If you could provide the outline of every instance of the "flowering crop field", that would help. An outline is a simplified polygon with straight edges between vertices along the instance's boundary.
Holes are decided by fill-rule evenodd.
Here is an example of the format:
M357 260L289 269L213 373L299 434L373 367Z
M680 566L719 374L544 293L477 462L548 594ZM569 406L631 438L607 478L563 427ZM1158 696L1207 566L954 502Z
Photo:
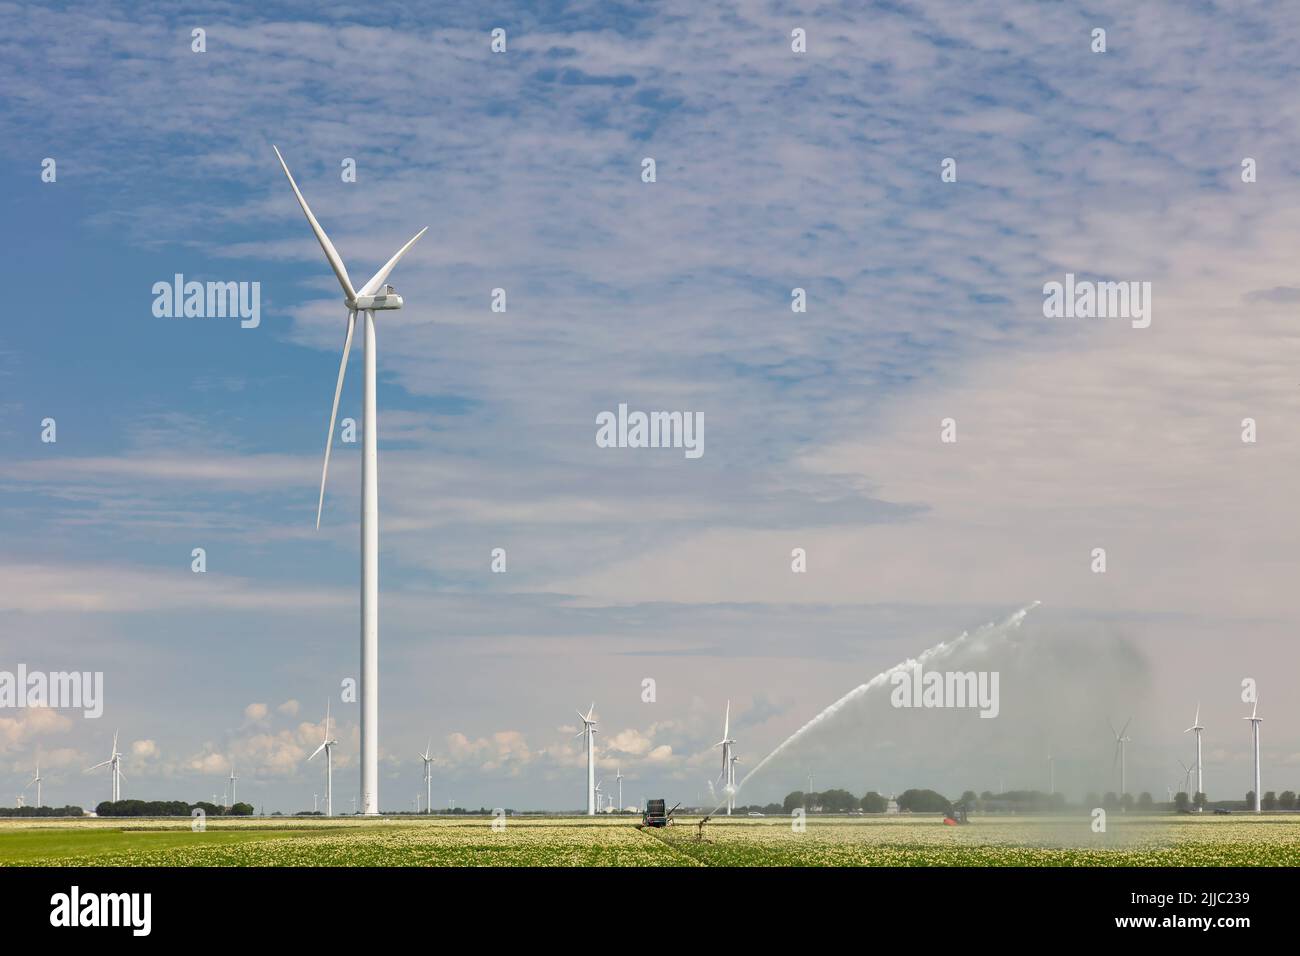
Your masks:
M1106 834L1093 833L1087 813L1069 817L983 817L964 827L944 826L937 816L809 819L804 833L794 832L789 818L714 818L697 840L696 818L683 818L679 825L660 831L638 831L630 818L510 817L499 831L486 818L333 818L210 819L204 832L191 832L189 819L0 821L0 865L195 866L912 866L1112 866L1300 865L1300 815L1112 818Z

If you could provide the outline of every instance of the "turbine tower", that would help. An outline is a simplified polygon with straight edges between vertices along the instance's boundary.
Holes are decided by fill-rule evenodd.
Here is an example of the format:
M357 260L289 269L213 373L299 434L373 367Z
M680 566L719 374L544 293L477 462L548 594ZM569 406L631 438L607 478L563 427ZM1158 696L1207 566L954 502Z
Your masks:
M431 738L424 751L420 756L424 763L424 772L426 787L426 812L431 815L432 814L431 793L431 767L436 758L431 755Z
M584 737L587 756L587 815L592 816L596 813L596 798L597 786L595 781L594 738L596 731L596 723L593 718L594 706L594 701L585 717L579 710L578 715L583 722L583 730L574 737Z
M110 758L83 771L90 772L105 766L109 767L112 780L112 801L116 804L120 799L120 783L124 776L120 770L120 759L122 755L117 749L118 731L114 732L112 751Z
M354 289L343 261L303 197L277 148L273 146L290 185L343 291L347 315L347 327L330 419L322 474L317 521L319 527L336 417L358 313L364 313L363 441L361 499L361 741L360 746L362 814L378 814L378 523L375 311L401 309L404 301L386 281L394 266L427 230L425 226L410 240L359 290Z
M1204 729L1199 720L1199 701L1196 708L1193 725L1183 732L1195 732L1196 756L1195 768L1197 781L1196 786L1196 794L1203 793L1202 764L1202 745L1201 736ZM1193 794L1193 803L1195 803L1195 794Z
M620 813L624 810L623 801L623 796L622 783L623 775L621 775L621 769L616 766L616 779L618 790L618 803L615 809Z
M24 792L35 783L36 788L37 808L43 806L41 791L41 785L42 779L39 768L39 762L37 762L34 776L24 788Z
M326 785L326 803L325 816L332 816L332 751L339 741L330 738L329 731L330 727L329 704L327 699L327 712L323 742L312 754L307 760L310 761L323 750L326 756L327 776Z
M1120 777L1120 790L1118 795L1122 803L1123 797L1126 792L1125 760L1126 752L1126 744L1132 740L1126 734L1127 729L1131 722L1131 716L1121 730L1115 733L1113 723L1109 726L1115 736L1116 745L1115 756L1115 761L1118 765Z
M728 699L724 719L724 732L722 740L713 746L722 748L722 768L718 778L723 784L726 797L726 814L731 816L734 805L734 767L732 757L732 750L736 741L730 738L729 731L729 701Z
M1256 694L1256 699L1253 703L1252 715L1244 718L1252 722L1254 753L1254 805L1253 810L1257 813L1261 811L1261 794L1260 789L1261 785L1260 762L1259 726L1263 718L1257 717L1258 700Z
M235 772L234 764L232 759L231 771L229 776L230 790L230 804L232 808L237 803L236 794L236 782L238 778Z
M603 783L603 779L596 783L594 790L596 802L596 811L597 813L601 812L602 790L601 784Z

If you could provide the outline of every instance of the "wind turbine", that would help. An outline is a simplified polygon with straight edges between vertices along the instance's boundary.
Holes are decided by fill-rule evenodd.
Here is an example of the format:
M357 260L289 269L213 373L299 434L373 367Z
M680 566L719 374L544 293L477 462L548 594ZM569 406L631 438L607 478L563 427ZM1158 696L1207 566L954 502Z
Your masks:
M120 770L120 759L122 755L117 749L118 731L114 732L112 751L110 758L83 771L90 772L105 766L109 767L112 780L112 801L116 803L120 798L120 782L124 777Z
M431 767L436 758L431 755L431 738L424 751L420 756L424 763L424 772L426 787L426 812L432 815L431 792Z
M623 775L621 775L621 769L616 766L616 780L618 788L618 803L615 809L620 813L624 810L623 801L623 796L622 783Z
M323 750L326 756L327 778L325 816L332 816L332 751L339 741L330 738L329 731L330 726L329 703L327 699L327 711L324 735L322 743L311 755L308 759L310 761Z
M601 812L602 792L601 784L603 783L603 780L596 782L594 790L596 801L596 811L597 813Z
M732 749L736 741L729 737L729 701L728 699L724 719L724 732L722 740L713 746L722 748L722 769L719 775L718 779L723 782L726 795L727 815L731 815L734 805L734 769L732 757Z
M336 417L358 313L364 313L363 442L361 500L361 740L360 747L362 814L378 815L378 529L375 311L401 309L404 301L386 281L394 266L427 230L425 226L411 239L359 290L354 289L343 261L303 197L277 148L273 146L290 185L343 291L347 315L347 327L329 425L316 523L319 527Z
M1184 772L1184 777L1183 792L1188 792L1190 789L1190 781L1192 772L1194 768L1187 765L1181 761L1178 761Z
M1193 725L1183 732L1195 732L1196 752L1196 761L1195 766L1197 779L1196 794L1203 793L1202 766L1202 753L1201 736L1204 729L1199 720L1199 701L1196 708ZM1195 804L1195 794L1193 794L1193 801Z
M596 805L596 796L597 788L595 780L594 745L594 735L596 731L596 723L593 718L594 706L594 701L585 717L579 710L578 715L583 722L583 730L574 737L584 737L587 756L587 815L593 815L597 812Z
M43 806L41 794L41 785L42 779L39 768L39 762L37 762L34 776L24 788L24 794L32 784L36 785L37 808Z
M1121 730L1116 733L1111 722L1110 728L1114 734L1116 743L1115 760L1118 764L1120 775L1120 788L1119 797L1122 805L1123 797L1126 791L1125 763L1126 745L1132 739L1125 734L1131 722L1131 716Z
M730 762L729 787L730 791L730 805L734 808L734 797L736 786L735 787L736 776L735 765L741 761L739 757L732 754Z
M1263 718L1257 717L1258 699L1256 694L1256 699L1253 703L1252 716L1243 718L1252 722L1254 750L1254 805L1253 810L1257 813L1261 811L1261 792L1259 730L1259 726Z
M232 760L231 770L229 779L230 787L230 798L232 808L236 803L236 782L238 778L235 772L235 768Z

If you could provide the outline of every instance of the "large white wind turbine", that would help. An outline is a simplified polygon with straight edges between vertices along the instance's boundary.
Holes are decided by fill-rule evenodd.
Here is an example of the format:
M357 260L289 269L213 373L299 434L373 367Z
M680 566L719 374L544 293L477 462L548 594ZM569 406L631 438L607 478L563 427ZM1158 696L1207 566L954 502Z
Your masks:
M1263 718L1257 717L1258 700L1256 694L1256 699L1253 703L1252 715L1244 718L1252 722L1254 753L1254 805L1253 810L1257 813L1261 811L1261 790L1259 726Z
M277 148L273 147L297 199L343 291L347 315L347 327L328 430L317 517L319 527L335 423L358 311L364 315L363 432L361 506L361 744L360 748L362 814L378 814L378 523L375 311L401 309L404 301L386 281L394 266L427 230L425 226L410 240L359 290L355 290L338 252L314 216Z
M338 741L330 737L330 727L329 704L327 700L327 711L323 741L321 745L311 755L308 759L310 761L323 750L326 756L327 776L326 785L326 805L325 816L332 816L332 749L337 745Z
M734 762L732 756L732 750L736 741L729 737L729 701L728 699L724 719L724 732L722 740L713 746L722 748L722 768L718 778L723 783L726 800L726 809L727 815L731 815L734 807Z
M583 730L574 737L584 737L587 755L587 815L596 815L596 796L597 788L595 779L594 736L596 732L596 723L593 718L594 706L594 701L585 717L579 710L578 715L583 722Z
M1195 732L1196 754L1196 761L1194 766L1196 771L1196 793L1203 793L1202 754L1202 747L1201 736L1204 729L1199 720L1199 701L1196 708L1193 725L1183 732ZM1194 803L1196 794L1193 794L1192 798Z
M616 779L618 790L618 803L616 807L616 811L621 813L624 809L623 802L623 796L622 783L623 775L621 775L621 768L616 766Z
M90 772L105 766L109 767L112 780L112 801L117 803L120 799L120 782L124 777L120 770L120 759L122 755L117 749L118 731L114 732L112 751L110 758L83 771Z
M41 791L41 785L42 779L39 768L39 762L37 762L34 776L24 788L24 792L35 783L36 789L37 807L43 806Z
M596 782L594 790L596 805L596 812L599 813L602 809L602 786L603 780Z
M419 755L424 763L424 772L426 787L426 812L432 815L431 792L431 767L435 760L431 753L431 739L426 747L426 751Z
M1114 734L1116 743L1115 760L1118 765L1120 776L1120 790L1118 795L1122 803L1123 797L1126 792L1125 760L1126 754L1126 744L1132 740L1126 734L1127 729L1131 722L1131 716L1121 730L1116 732L1112 722L1110 728Z

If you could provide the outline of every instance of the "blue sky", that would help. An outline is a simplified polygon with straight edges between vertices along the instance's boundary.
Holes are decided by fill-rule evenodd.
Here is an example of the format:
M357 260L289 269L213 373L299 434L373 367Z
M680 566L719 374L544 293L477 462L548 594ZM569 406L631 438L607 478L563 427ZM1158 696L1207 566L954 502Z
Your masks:
M108 784L81 774L123 729L131 796L209 797L234 759L249 800L300 810L323 785L310 754L327 697L357 668L357 451L337 443L321 531L312 528L322 445L345 320L337 288L274 160L275 142L359 282L422 225L431 229L392 276L408 307L380 319L382 805L407 807L421 784L417 751L434 738L439 802L577 808L583 799L574 710L596 700L605 759L624 768L627 794L692 796L712 776L723 703L731 698L742 757L758 758L845 690L932 644L1042 598L1030 620L1060 666L1115 713L1138 711L1131 770L1140 788L1163 793L1196 699L1205 700L1210 795L1238 796L1248 776L1238 681L1260 679L1272 789L1300 786L1290 695L1264 678L1295 669L1290 479L1297 461L1294 307L1300 297L1294 19L1268 7L1095 4L442 5L440 10L288 4L177 6L162 14L126 4L0 5L0 196L8 225L0 277L17 295L0 338L0 667L104 670L108 700L102 720L0 713L0 787L19 788L39 750L48 765L47 800L95 803ZM816 757L823 782L860 790L1042 785L1037 749L1074 747L1064 787L1102 790L1110 757L1100 704L1045 731L999 721L957 767L925 729L891 725L871 754ZM1154 283L1154 324L1043 318L1042 284L1067 274ZM595 416L619 405L703 412L706 454L596 448ZM262 323L153 317L151 286L173 277L262 283ZM814 757L797 755L751 790L763 801L800 786ZM337 705L343 794L356 776L355 706ZM355 349L339 415L360 417L360 349ZM1097 648L1090 689L1072 653ZM959 443L939 444L939 420L957 418ZM509 573L488 573L491 548L507 548ZM809 574L790 574L791 548L808 549ZM208 573L190 574L191 548L207 549ZM1096 546L1111 557L1105 577L1088 570ZM44 417L57 418L58 444L39 442ZM1239 441L1245 416L1259 421L1259 443ZM489 52L492 28L507 29L508 53ZM808 313L790 312L793 287L808 290ZM794 27L808 30L808 53L790 52ZM940 182L942 158L957 159L958 182ZM657 679L658 702L641 703L642 678ZM507 289L508 312L489 311L494 287ZM207 30L207 53L190 52L192 28ZM1258 161L1258 182L1241 182L1242 158ZM1089 50L1094 27L1107 29L1107 53ZM40 181L42 158L57 160L57 183ZM658 182L640 181L644 156L656 158Z

